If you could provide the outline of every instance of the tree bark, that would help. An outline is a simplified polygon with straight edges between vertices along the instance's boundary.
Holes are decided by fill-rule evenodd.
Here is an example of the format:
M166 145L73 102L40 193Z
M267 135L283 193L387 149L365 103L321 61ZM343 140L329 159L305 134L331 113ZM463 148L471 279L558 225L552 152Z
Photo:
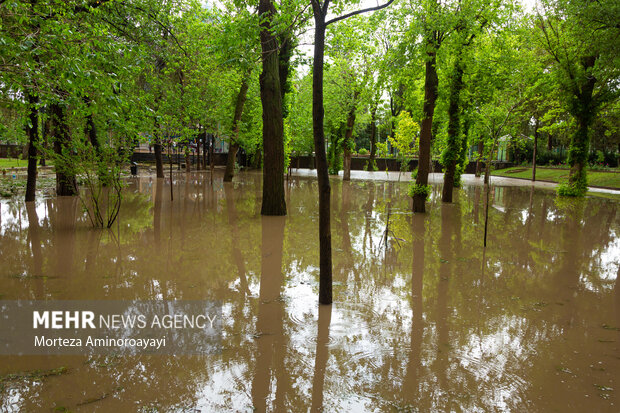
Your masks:
M242 115L245 102L247 97L247 93L249 86L249 79L251 74L251 70L248 70L242 80L238 95L237 96L234 114L232 124L232 135L233 135L229 149L226 168L224 176L224 182L231 182L234 175L234 168L237 154L239 147L238 141L239 129L239 124Z
M236 157L239 149L239 145L235 142L230 144L227 157L227 162L225 171L224 176L224 182L231 182L233 178L234 174L234 168L236 161Z
M371 111L371 121L370 150L370 154L367 169L369 171L374 171L376 168L376 160L375 162L376 154L376 141L377 135L376 118L377 104L376 102Z
M43 122L42 127L42 140L43 148L46 150L48 146L48 138L50 135L51 126L51 122L49 118ZM43 152L39 154L39 159L40 157L39 164L41 166L46 166L45 151L43 151Z
M208 140L209 140L209 165L211 174L213 174L215 165L214 160L214 154L215 136L212 134Z
M207 161L208 145L207 132L205 131L202 135L203 155L203 160L202 167L203 170L207 170Z
M420 136L419 158L418 173L416 179L416 185L428 185L428 176L430 168L430 157L432 134L432 128L435 105L438 94L438 79L436 67L436 53L434 50L435 46L433 42L429 40L429 46L434 49L428 53L428 59L426 63L425 80L425 99L423 107L424 118L422 122ZM425 208L426 194L414 194L413 201L413 208L414 212L425 212Z
M319 304L332 304L332 263L331 240L330 207L330 187L326 152L325 147L324 122L323 89L325 38L327 24L342 20L354 15L386 7L394 1L389 0L386 4L349 13L326 22L325 18L328 12L329 0L325 0L322 5L318 0L313 0L312 5L315 24L313 70L313 132L319 192L319 227L320 265Z
M27 99L29 106L29 124L27 128L27 134L29 139L28 152L27 184L26 187L25 202L31 202L35 200L37 173L37 147L39 139L38 133L39 113L37 106L39 100L38 97L30 93L27 94Z
M326 29L325 16L319 5L313 2L315 25L313 74L313 130L319 194L319 227L320 263L319 304L332 304L332 260L331 237L330 208L330 197L331 191L329 179L327 159L325 147L324 123L323 89L325 34Z
M198 171L202 169L201 160L200 141L200 135L198 135L196 139L196 170Z
M50 105L50 110L53 124L54 134L54 150L57 155L62 155L71 140L66 119L65 108L58 103L54 103ZM74 175L66 166L62 165L62 160L55 163L56 175L56 193L60 196L72 196L78 194L77 182Z
M283 36L280 41L280 49L278 54L280 89L282 104L282 114L285 119L288 115L288 111L286 107L284 99L286 94L290 91L290 85L289 81L290 73L290 62L294 48L293 39L289 36Z
M532 181L536 181L536 163L537 149L539 133L538 131L539 127L539 121L537 118L535 122L534 139L533 151L532 164Z
M588 130L594 115L595 103L593 97L594 88L597 80L593 75L585 76L582 84L574 88L576 89L575 96L571 111L577 122L577 129L571 139L568 160L570 166L569 179L569 184L574 185L585 193L587 186L586 166L587 164L589 139ZM582 65L585 73L595 65L596 57L592 56L584 59Z
M343 180L346 181L350 181L351 167L351 155L352 137L355 123L356 115L356 103L359 92L356 91L354 94L354 101L353 106L348 114L347 123L345 134L344 145Z
M156 177L159 178L164 178L163 160L162 151L162 146L161 141L159 137L157 137L154 144L154 151L156 163Z
M264 156L263 179L263 195L261 211L261 215L286 215L286 206L284 188L284 138L278 55L278 41L271 28L271 22L276 10L271 0L260 0L258 10L261 23L261 30L260 34L262 53L262 62L263 70L260 76L260 89L263 112L263 142Z
M460 95L463 88L463 68L461 60L461 53L459 50L455 63L449 101L448 114L449 119L448 124L448 136L447 147L444 153L443 160L445 164L444 182L442 192L442 202L451 203L452 199L457 164L459 160L462 142L461 141L462 137L460 127Z
M84 97L83 100L87 106L88 112L86 116L85 134L88 138L90 143L95 149L98 154L100 147L99 142L97 138L97 132L93 116L91 109L91 101L88 97Z

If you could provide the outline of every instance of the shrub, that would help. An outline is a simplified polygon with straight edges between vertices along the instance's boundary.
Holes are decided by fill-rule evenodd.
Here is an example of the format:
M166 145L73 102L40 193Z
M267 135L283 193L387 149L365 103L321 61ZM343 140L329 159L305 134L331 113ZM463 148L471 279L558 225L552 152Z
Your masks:
M369 151L368 150L364 148L360 148L358 152L359 155L368 155L369 153Z
M429 185L419 185L414 182L411 182L408 188L408 195L413 198L416 195L421 195L419 194L425 195L425 196L427 200L430 196L431 192L431 186Z

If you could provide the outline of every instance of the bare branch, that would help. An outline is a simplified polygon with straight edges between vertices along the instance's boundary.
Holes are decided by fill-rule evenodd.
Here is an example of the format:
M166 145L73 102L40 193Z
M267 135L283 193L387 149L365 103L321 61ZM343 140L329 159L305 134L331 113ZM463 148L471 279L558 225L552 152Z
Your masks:
M346 19L355 15L378 10L385 8L392 4L395 0L389 0L388 2L382 5L377 6L369 8L358 10L335 18L330 20L325 23L326 26L335 22ZM329 0L326 0L326 4L327 4Z

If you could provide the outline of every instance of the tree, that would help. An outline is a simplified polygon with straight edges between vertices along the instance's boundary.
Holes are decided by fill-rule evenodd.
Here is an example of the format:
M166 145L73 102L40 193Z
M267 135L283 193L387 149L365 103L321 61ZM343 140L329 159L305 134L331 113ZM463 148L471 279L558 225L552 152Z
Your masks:
M262 54L262 72L260 76L260 88L263 113L263 138L264 156L263 179L263 197L261 211L261 215L286 215L286 204L284 194L284 134L282 108L282 97L280 89L279 61L278 56L278 40L276 34L272 30L272 23L276 9L270 0L260 0L258 10L261 28L260 34Z
M437 0L430 0L428 5L429 17L424 19L423 27L425 64L423 119L421 123L418 171L415 183L411 188L409 192L413 199L413 212L425 212L425 203L430 191L428 184L428 175L430 171L433 119L438 92L439 80L437 72L437 52L445 36L445 32L437 22L439 6Z
M315 24L313 70L313 121L314 141L317 164L317 173L319 189L319 232L320 254L320 271L319 304L332 304L332 265L330 211L330 185L325 147L323 95L323 74L324 68L325 34L328 25L355 15L384 8L390 5L395 0L391 0L380 6L368 8L345 14L327 21L326 18L331 0L311 0Z
M561 87L567 99L568 111L575 120L576 128L571 138L568 161L570 166L568 184L558 186L559 195L582 196L587 190L587 181L586 170L589 148L589 139L590 127L598 110L604 102L612 99L619 94L616 85L620 69L617 38L620 32L617 22L620 17L620 9L614 1L586 2L571 2L566 0L542 1L542 9L536 15L536 25L540 34L539 41L553 59L552 67L558 83Z

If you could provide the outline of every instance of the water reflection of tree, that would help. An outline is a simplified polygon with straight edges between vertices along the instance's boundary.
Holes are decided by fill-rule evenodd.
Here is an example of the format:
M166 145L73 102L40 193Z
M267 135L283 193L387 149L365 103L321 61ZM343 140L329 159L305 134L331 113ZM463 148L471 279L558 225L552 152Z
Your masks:
M258 311L256 325L256 354L254 372L251 391L253 409L258 412L263 412L267 410L267 399L270 395L271 385L271 373L273 358L283 357L281 342L282 338L283 306L280 297L280 291L283 283L282 264L282 256L286 217L272 217L264 216L261 219L262 241L261 276ZM280 383L285 372L274 369L277 374L276 379Z

